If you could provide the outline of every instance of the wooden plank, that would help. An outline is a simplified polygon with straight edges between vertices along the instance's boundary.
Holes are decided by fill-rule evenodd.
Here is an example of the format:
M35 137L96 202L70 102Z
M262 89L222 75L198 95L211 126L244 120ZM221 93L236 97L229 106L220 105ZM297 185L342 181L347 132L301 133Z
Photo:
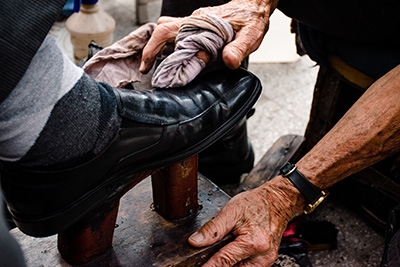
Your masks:
M295 157L300 148L303 143L304 139L302 136L296 135L285 135L280 137L264 155L262 158L252 170L246 178L244 182L238 187L237 192L238 193L257 187L276 176L281 166L292 158Z
M156 213L152 207L152 198L151 179L147 178L132 189L121 200L113 242L113 247L109 252L88 264L82 266L157 266L183 266L187 267L200 266L213 254L217 251L233 237L228 237L214 246L198 249L191 247L187 242L187 237L216 215L222 206L228 202L229 196L203 176L199 175L198 182L199 199L201 208L196 215L183 221L177 222L168 221ZM38 238L30 237L22 233L18 229L14 229L10 232L15 236L24 251L28 266L71 266L60 257L57 248L57 237Z
M338 107L338 100L342 84L339 74L331 69L320 65L320 68L314 90L313 99L311 108L310 117L305 133L305 153L311 149L334 125L337 121L338 118L335 117Z
M362 94L364 90L353 86L347 82L333 69L322 66L320 68L315 86L309 121L305 133L305 139L303 153L304 154L310 150L337 122L357 100Z

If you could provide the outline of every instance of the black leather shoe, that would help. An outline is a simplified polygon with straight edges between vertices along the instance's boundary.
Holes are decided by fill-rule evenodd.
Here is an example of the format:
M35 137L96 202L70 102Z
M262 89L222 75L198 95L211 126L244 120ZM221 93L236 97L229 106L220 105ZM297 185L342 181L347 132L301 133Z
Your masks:
M399 266L400 262L399 250L400 246L400 204L393 209L389 212L388 217L386 224L385 234L386 236L385 244L383 253L380 265L380 267L384 267Z
M172 164L197 154L220 138L245 116L255 103L261 92L261 85L257 78L244 69L231 70L223 69L200 76L186 87L176 89L139 91L123 89L115 89L122 121L122 126L107 148L91 161L67 170L53 171L37 171L22 169L15 165L2 162L1 167L1 184L8 207L15 223L24 233L34 236L48 236L62 231L84 217L91 211L105 203L117 200L132 186L132 176L139 172L153 169Z
M253 148L247 134L247 128L246 123L248 116L245 116L226 134L219 140L199 154L199 172L219 186L240 183L240 179L242 175L250 172L254 165L254 157L255 157Z

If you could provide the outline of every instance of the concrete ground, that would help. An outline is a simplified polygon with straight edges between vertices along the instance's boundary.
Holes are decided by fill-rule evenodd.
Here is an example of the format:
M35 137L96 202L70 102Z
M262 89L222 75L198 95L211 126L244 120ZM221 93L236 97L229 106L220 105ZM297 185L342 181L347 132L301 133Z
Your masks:
M281 18L272 23L270 31L271 35L264 42L261 48L251 56L249 70L259 77L263 85L263 92L256 106L256 114L248 120L248 131L255 150L257 162L274 142L281 136L285 134L303 134L308 120L313 90L318 68L307 56L299 57L293 52L293 43L288 44L293 37L289 34L287 20L280 14L272 16ZM343 202L335 196L330 196L316 212L309 216L314 220L326 220L332 222L338 230L338 249L308 253L313 266L378 266L383 248L384 236L382 231L374 228L372 224L353 211ZM136 4L135 0L101 0L100 2L106 11L116 19L117 26L114 36L114 40L118 40L137 27ZM147 5L141 6L142 15L142 19L147 16L149 21L156 21L159 15L161 0L149 0ZM68 37L58 33L58 38L64 47L68 47ZM284 36L279 36L278 28L283 28L288 32Z

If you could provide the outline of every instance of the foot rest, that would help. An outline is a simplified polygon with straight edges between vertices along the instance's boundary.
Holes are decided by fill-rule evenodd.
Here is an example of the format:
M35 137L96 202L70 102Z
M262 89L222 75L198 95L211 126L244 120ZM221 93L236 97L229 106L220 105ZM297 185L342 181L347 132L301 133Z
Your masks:
M102 256L83 266L194 266L200 266L214 253L230 240L227 238L216 244L206 248L196 249L187 244L187 238L202 225L215 216L223 205L229 200L229 196L207 179L199 174L198 179L198 195L200 207L198 214L188 221L172 222L165 219L154 210L153 205L151 179L147 178L137 185L121 198L118 215L115 227L112 249ZM34 238L21 233L18 229L14 229L10 232L22 246L28 266L71 266L61 258L57 248L57 235L45 238Z

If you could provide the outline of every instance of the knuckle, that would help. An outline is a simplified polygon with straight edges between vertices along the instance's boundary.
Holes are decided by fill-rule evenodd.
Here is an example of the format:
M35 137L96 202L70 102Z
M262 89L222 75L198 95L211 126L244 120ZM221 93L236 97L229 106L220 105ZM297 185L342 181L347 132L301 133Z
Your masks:
M232 266L236 264L236 263L240 261L241 260L234 256L235 255L239 255L236 253L222 253L220 256L219 260L219 264L221 264L217 266Z
M237 262L232 258L234 257L230 257L226 256L227 257L222 257L221 260L221 266L232 266Z

